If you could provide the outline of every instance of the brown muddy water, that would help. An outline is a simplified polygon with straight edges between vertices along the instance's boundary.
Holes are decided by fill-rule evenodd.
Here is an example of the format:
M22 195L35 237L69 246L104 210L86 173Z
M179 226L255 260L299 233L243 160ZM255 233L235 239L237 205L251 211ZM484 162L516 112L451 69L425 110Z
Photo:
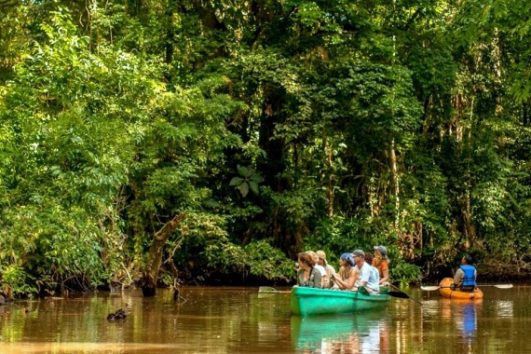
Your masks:
M181 292L184 300L179 303L173 303L171 292L162 290L153 298L143 298L140 291L133 290L122 293L99 293L77 297L22 301L0 306L0 353L274 353L531 353L531 286L516 286L512 289L484 288L485 298L482 302L460 302L441 299L435 291L429 293L412 290L411 296L422 301L422 306L410 300L393 299L384 311L366 313L302 318L291 316L289 308L289 294L258 294L258 288L183 288ZM106 315L120 308L124 308L128 316L123 320L109 322Z

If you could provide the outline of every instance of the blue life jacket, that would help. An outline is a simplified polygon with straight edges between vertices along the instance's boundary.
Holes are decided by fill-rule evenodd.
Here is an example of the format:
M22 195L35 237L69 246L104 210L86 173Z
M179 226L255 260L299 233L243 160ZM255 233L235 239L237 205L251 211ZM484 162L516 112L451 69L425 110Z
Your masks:
M460 269L464 272L462 287L474 287L478 284L476 284L475 275L476 268L472 265L466 264L460 265Z

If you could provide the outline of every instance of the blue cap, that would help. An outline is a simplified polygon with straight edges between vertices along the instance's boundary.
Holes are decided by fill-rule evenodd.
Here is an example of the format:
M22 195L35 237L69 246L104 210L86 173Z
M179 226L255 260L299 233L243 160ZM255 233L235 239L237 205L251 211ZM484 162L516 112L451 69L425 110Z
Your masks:
M351 253L343 253L339 258L348 263L352 266L356 265L355 264L354 260Z

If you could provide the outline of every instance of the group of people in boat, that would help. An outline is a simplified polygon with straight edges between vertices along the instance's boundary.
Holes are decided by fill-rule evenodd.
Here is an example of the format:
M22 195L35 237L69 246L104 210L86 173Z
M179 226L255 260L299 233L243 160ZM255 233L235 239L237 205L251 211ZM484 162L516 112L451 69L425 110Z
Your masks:
M374 254L359 249L354 251L341 254L339 262L339 268L337 272L327 261L325 252L321 250L315 252L311 251L302 252L298 254L298 264L297 285L302 286L356 291L361 287L371 294L376 294L380 292L380 286L390 286L389 265L389 260L386 247L380 245L374 247ZM453 289L464 291L473 291L477 286L476 282L477 272L470 255L466 255L461 259L461 264L454 276Z
M300 286L356 291L362 287L371 294L376 294L380 292L380 287L389 285L389 260L386 247L380 245L374 247L374 254L359 249L354 251L341 254L339 261L339 269L337 272L327 261L325 252L321 250L316 252L308 251L299 253L298 258L298 265L297 284Z

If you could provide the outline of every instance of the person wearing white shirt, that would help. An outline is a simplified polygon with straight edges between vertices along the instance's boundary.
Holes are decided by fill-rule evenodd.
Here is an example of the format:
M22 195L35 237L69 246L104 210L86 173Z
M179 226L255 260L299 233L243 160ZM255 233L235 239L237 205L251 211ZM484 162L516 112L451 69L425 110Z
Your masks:
M372 253L368 252L366 253L365 254L365 264L369 266L370 266L371 271L371 275L369 278L368 284L372 284L367 286L369 288L369 292L372 293L376 293L380 290L375 290L373 284L378 284L378 288L379 288L380 280L380 275L378 270L376 267L372 266L373 257Z
M372 266L365 262L365 255L364 251L360 250L355 250L353 253L355 264L356 262L355 271L358 271L359 276L356 282L353 290L357 291L360 287L364 287L369 293L379 293L379 278L375 278L374 273L372 270Z
M335 273L335 269L329 264L327 263L325 251L319 250L315 253L318 257L318 264L322 266L325 270L326 274L322 278L322 287L325 288L329 288L333 287L334 284L333 279L333 274Z

